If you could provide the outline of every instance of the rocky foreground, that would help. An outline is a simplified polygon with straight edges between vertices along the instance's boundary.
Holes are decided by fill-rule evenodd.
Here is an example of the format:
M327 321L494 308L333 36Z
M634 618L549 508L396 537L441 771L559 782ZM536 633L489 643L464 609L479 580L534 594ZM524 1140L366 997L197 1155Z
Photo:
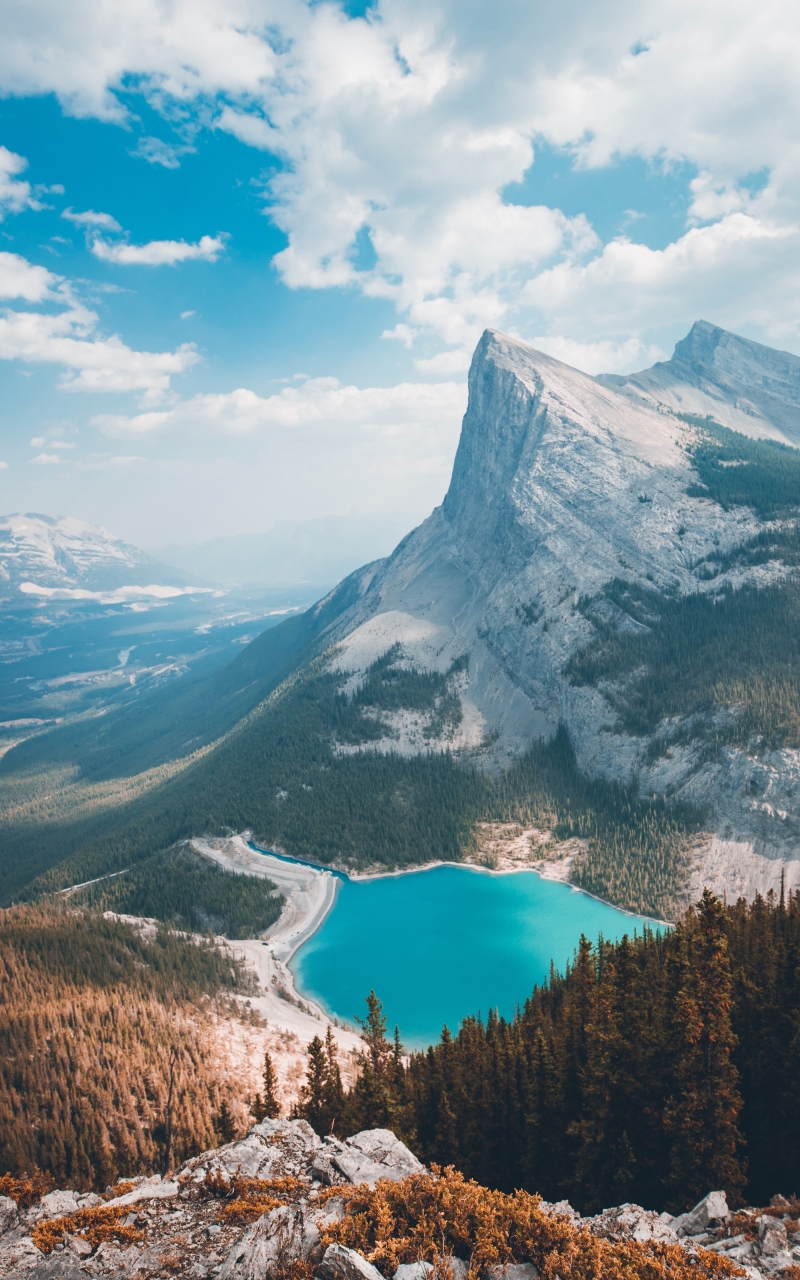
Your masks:
M368 1130L341 1142L331 1137L321 1140L304 1120L267 1120L254 1126L246 1137L191 1159L174 1176L131 1179L108 1189L106 1196L55 1189L27 1206L23 1184L4 1180L17 1197L0 1196L0 1277L33 1280L86 1280L86 1276L138 1280L212 1276L219 1280L451 1280L533 1280L548 1270L547 1241L558 1255L562 1280L570 1270L563 1259L574 1258L574 1274L583 1274L588 1248L594 1275L615 1274L676 1276L685 1274L799 1278L800 1270L799 1202L775 1196L768 1208L730 1212L723 1192L711 1191L694 1209L677 1218L628 1203L582 1219L566 1200L554 1205L526 1197L530 1240L538 1240L533 1258L522 1256L518 1236L497 1237L487 1253L485 1233L473 1249L461 1226L461 1255L445 1247L422 1248L420 1234L402 1236L399 1213L393 1229L384 1230L380 1247L358 1251L341 1239L361 1240L370 1196L375 1196L377 1218L385 1215L385 1189L393 1183L405 1208L441 1184L389 1130ZM519 1207L520 1200L467 1186L472 1202ZM463 1185L455 1179L447 1192ZM364 1256L371 1252L381 1268Z

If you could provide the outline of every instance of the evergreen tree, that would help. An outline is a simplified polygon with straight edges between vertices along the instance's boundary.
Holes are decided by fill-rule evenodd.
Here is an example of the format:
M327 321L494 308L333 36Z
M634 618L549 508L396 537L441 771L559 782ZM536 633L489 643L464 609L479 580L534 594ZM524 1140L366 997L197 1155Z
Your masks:
M325 1044L325 1079L323 1089L323 1099L324 1127L326 1133L334 1133L338 1125L340 1132L346 1127L346 1110L345 1095L338 1060L336 1043L330 1024L327 1030Z
M265 1051L263 1076L264 1090L263 1096L259 1091L255 1095L251 1107L251 1112L258 1124L266 1118L273 1119L278 1118L281 1113L281 1107L277 1094L277 1074L269 1052Z
M213 1122L215 1131L219 1139L220 1143L227 1143L232 1141L236 1136L236 1125L227 1100L223 1099L219 1111L215 1117Z
M665 1124L672 1137L669 1184L677 1194L676 1207L687 1208L711 1187L721 1187L735 1200L741 1200L745 1182L745 1167L738 1154L744 1144L738 1121L743 1102L738 1090L738 1074L731 1057L737 1041L731 1025L732 985L727 943L723 929L723 905L706 888L697 909L696 924L685 931L685 951L680 954L681 972L675 1007L675 1024L678 1042L675 1069L676 1091L665 1106Z
M325 1134L326 1099L325 1095L328 1072L325 1046L319 1037L315 1035L309 1044L307 1054L306 1080L300 1091L300 1099L295 1111L296 1115L306 1120L318 1134Z

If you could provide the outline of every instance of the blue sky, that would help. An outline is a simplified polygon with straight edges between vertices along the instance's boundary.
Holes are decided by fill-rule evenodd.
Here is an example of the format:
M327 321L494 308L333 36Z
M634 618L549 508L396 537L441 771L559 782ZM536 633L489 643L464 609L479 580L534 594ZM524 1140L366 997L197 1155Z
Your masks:
M515 0L498 6L398 0L346 7L289 0L209 0L203 5L135 0L117 8L81 0L67 13L49 0L11 0L0 64L0 463L0 509L79 515L147 547L269 528L278 519L400 510L420 520L444 494L458 437L470 353L484 326L505 329L590 372L631 370L664 358L699 316L774 345L800 352L797 306L797 14L787 5L612 3L598 31L595 6L575 0L550 13Z

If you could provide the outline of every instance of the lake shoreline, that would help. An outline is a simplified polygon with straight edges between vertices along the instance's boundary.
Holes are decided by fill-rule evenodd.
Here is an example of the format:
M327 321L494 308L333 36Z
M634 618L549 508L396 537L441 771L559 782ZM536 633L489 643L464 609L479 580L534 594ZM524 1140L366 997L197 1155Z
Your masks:
M559 865L541 860L527 864L497 867L492 867L464 861L436 860L383 871L352 871L335 864L326 865L294 857L282 850L262 848L252 838L247 831L240 838L246 841L249 846L264 856L276 856L287 863L310 868L319 872L334 873L354 883L364 883L428 871L441 867L451 867L494 876L503 876L530 872L549 882L562 883L572 891L583 895L630 917L658 927L673 928L675 923L646 916L619 905L572 882L562 875L546 875L546 867Z

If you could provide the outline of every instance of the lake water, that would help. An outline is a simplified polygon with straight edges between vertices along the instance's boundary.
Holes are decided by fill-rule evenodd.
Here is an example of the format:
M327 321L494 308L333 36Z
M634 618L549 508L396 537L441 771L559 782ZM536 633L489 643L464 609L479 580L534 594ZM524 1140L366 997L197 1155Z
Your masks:
M365 1011L365 997L373 988L384 1004L390 1029L398 1025L406 1048L422 1048L437 1040L444 1024L455 1031L463 1017L496 1008L508 1018L550 971L551 959L562 973L574 953L582 933L595 942L600 934L611 940L641 930L645 922L558 883L545 881L532 871L495 875L453 866L358 882L342 879L335 906L317 933L300 949L290 964L299 991L316 1000L331 1014L349 1022Z

